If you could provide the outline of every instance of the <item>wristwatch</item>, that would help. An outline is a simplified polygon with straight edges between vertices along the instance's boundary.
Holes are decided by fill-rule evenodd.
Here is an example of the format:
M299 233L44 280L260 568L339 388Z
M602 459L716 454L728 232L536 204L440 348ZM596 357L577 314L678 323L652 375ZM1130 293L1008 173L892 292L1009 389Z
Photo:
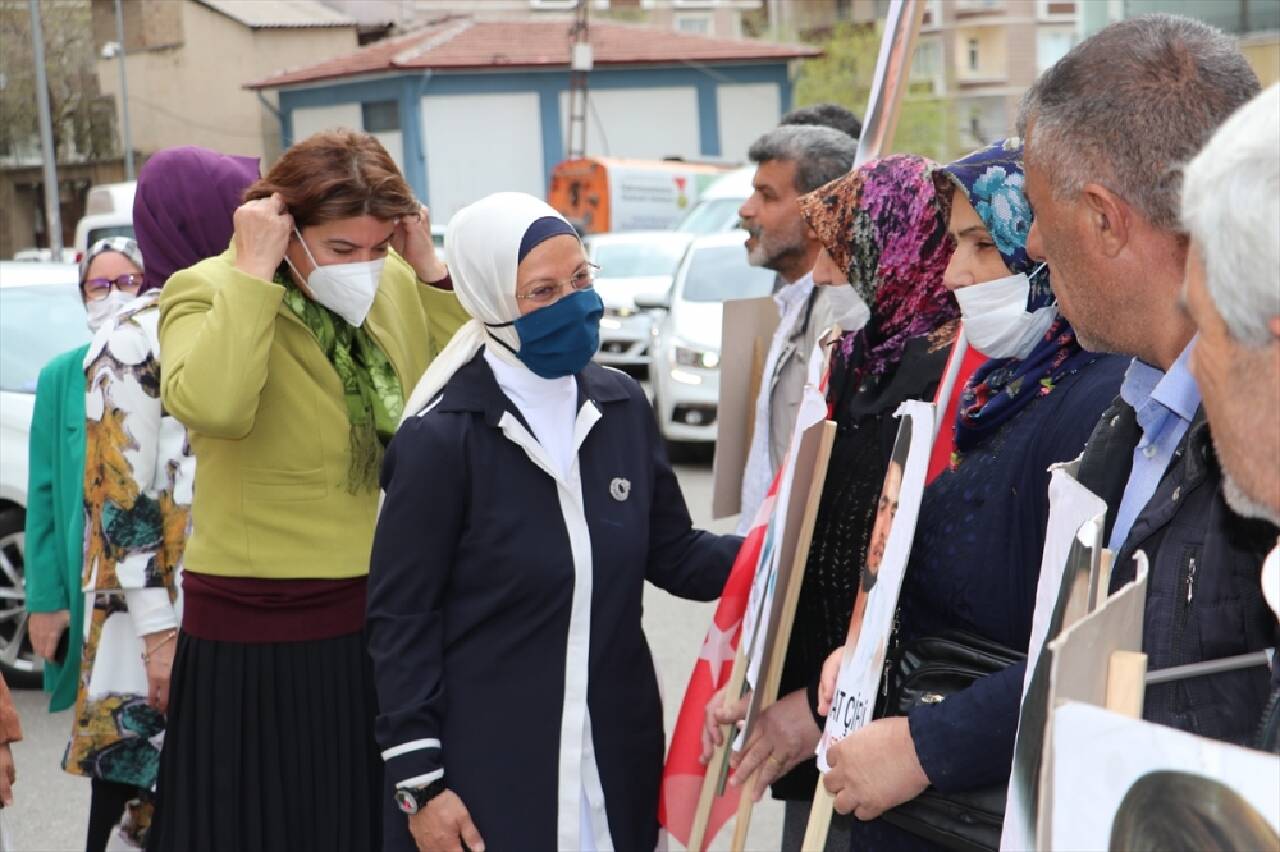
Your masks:
M395 792L394 797L398 808L404 813L411 816L416 814L424 808L434 798L446 789L443 778L436 780L425 786L413 787L398 787Z

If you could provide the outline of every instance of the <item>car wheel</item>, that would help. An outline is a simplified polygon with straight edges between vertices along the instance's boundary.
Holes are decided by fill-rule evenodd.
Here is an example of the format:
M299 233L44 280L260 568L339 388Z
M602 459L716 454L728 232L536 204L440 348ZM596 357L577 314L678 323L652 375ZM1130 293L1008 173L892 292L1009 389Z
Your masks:
M25 512L20 508L0 509L0 671L9 685L18 688L34 688L40 685L42 678L42 663L34 654L28 634L24 574L24 530Z

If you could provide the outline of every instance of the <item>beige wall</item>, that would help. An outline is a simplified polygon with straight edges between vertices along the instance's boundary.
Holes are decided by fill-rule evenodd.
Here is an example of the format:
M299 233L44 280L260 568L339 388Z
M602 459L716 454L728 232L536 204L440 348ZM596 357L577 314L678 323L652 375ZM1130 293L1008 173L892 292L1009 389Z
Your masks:
M1264 88L1280 81L1280 33L1266 33L1242 39L1241 50L1253 68Z
M129 55L127 68L133 143L137 150L148 152L177 145L202 145L222 152L263 157L265 166L280 153L280 126L274 114L261 103L255 93L243 89L243 85L286 68L307 65L354 51L357 47L355 27L267 29L255 31L190 0L182 0L181 42L178 46ZM98 61L98 74L103 93L116 96L119 85L117 60ZM275 96L267 93L266 99L275 107Z

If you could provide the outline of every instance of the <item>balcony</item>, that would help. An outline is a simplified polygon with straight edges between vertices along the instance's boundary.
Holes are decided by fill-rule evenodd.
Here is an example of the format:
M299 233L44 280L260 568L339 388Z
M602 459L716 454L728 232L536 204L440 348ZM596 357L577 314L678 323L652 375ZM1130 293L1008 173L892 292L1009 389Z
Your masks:
M954 0L954 14L956 19L961 19L1002 14L1008 11L1005 0Z

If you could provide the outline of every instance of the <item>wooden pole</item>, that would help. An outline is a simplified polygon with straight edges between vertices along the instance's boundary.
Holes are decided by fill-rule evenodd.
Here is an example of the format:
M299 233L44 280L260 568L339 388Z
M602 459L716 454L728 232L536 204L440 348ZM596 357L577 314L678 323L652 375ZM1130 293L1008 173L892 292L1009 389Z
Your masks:
M1147 655L1141 652L1117 650L1111 653L1108 670L1106 693L1106 709L1126 716L1133 719L1141 719L1146 682Z
M828 835L834 807L834 799L826 789L820 777L816 786L812 805L801 848L803 852L823 852Z
M721 742L714 750L705 773L696 809L688 846L689 852L701 852L705 847L706 833L714 800L718 794L735 731L733 725L725 725L720 728ZM737 698L741 696L746 675L747 663L744 647L740 637L729 679L725 688L725 694Z

